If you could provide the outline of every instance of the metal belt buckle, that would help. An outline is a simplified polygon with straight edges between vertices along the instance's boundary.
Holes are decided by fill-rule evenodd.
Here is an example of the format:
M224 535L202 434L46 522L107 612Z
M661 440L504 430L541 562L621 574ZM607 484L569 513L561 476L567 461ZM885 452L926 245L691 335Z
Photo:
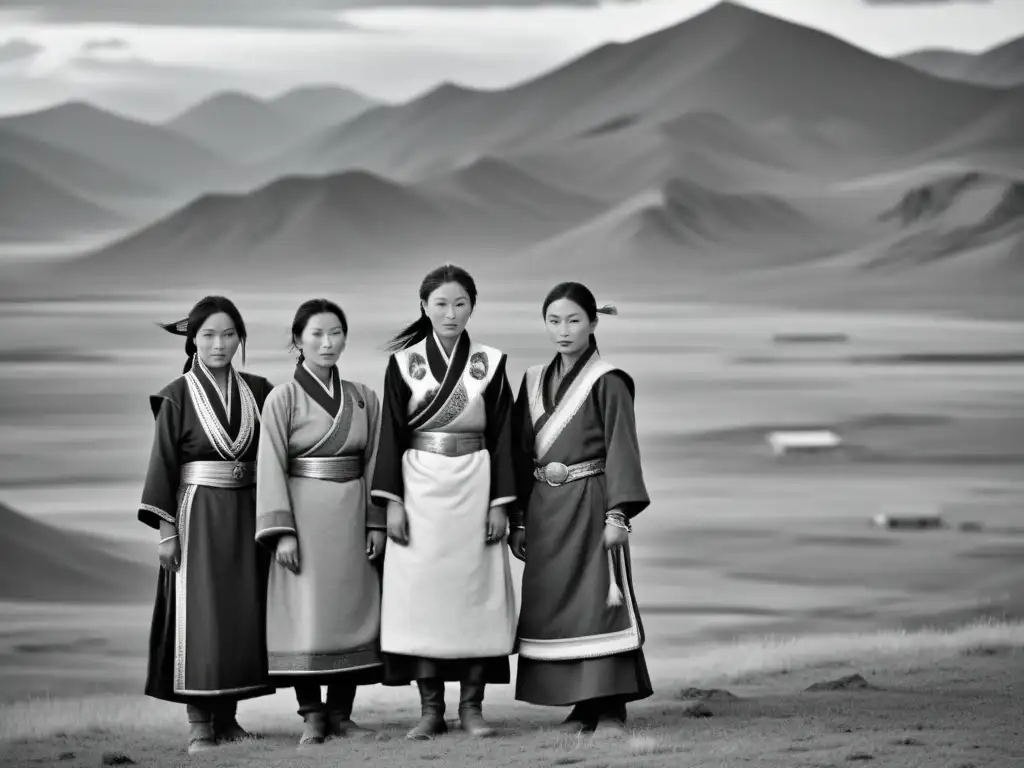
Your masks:
M243 477L245 473L245 470L241 463L236 462L233 467L231 473L233 480L240 481Z
M557 462L553 462L546 465L543 470L543 474L546 482L552 487L556 487L564 483L567 479L569 475L569 468L564 464Z

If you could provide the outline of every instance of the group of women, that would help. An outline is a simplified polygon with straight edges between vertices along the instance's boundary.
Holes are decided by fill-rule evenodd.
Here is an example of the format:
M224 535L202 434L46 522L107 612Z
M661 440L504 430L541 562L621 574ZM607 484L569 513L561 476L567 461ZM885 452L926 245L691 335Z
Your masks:
M157 428L138 519L160 531L160 572L152 627L146 694L187 705L190 753L250 736L235 719L238 701L293 687L303 724L300 746L369 730L351 720L357 686L417 684L422 715L407 737L426 740L445 733L445 682L460 683L458 714L463 730L476 737L494 733L481 711L487 683L510 683L509 655L519 653L516 699L540 705L574 707L560 728L573 732L624 732L627 703L652 695L643 649L644 633L633 590L628 541L632 519L648 505L634 419L632 378L599 355L594 333L601 313L591 292L579 283L559 283L542 303L544 325L557 352L549 363L529 368L514 398L502 351L471 340L465 328L478 301L475 281L460 267L446 265L429 273L420 286L420 318L392 340L382 399L368 386L341 378L337 365L349 330L343 309L323 298L300 305L290 331L299 357L292 380L277 386L231 365L240 346L244 364L246 327L234 303L220 296L205 297L184 320L163 327L186 338L185 373L150 399ZM525 563L518 620L508 551Z

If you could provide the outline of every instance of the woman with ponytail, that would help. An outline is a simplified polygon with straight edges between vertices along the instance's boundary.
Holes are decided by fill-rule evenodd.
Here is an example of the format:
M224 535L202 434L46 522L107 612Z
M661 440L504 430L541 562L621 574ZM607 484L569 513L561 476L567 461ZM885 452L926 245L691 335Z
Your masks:
M256 521L255 464L263 402L272 387L265 378L236 371L231 363L240 345L244 354L246 327L237 307L227 298L209 295L195 305L187 318L161 327L186 339L184 373L149 399L157 427L138 514L140 521L160 531L158 587L151 631L146 694L158 699L186 704L190 728L188 751L194 753L250 736L236 721L237 701L274 692L267 680L264 608L269 557L255 542Z
M264 405L257 468L257 540L275 555L268 584L267 639L270 678L275 687L293 687L304 726L299 745L320 744L327 738L368 733L351 719L357 686L380 683L382 667L378 650L380 618L380 575L377 567L385 550L384 513L369 502L368 479L372 474L380 416L379 397L366 385L341 378L337 363L346 345L349 325L340 306L326 299L312 299L299 306L291 326L292 346L300 352L293 379L274 388ZM326 703L320 695L323 684L327 686Z
M380 439L371 493L375 503L386 508L388 547L384 561L381 636L386 686L417 682L421 700L421 720L408 734L408 739L425 740L445 732L445 681L461 683L459 714L463 729L475 737L494 733L481 714L486 683L508 683L515 631L514 595L507 549L502 545L507 531L507 506L515 500L515 481L511 451L511 392L505 371L506 357L501 351L472 341L465 329L476 303L477 291L472 277L460 267L445 265L428 274L419 288L420 318L394 338L385 378Z
M515 698L543 706L575 706L560 728L573 733L597 731L615 736L625 734L626 702L644 699L653 693L643 653L644 632L633 590L628 539L632 520L649 505L640 459L633 405L635 389L631 376L599 357L595 335L600 314L617 314L613 307L598 307L592 292L579 282L557 284L543 301L542 316L549 336L557 351L551 362L527 370L515 404L513 423L518 502L513 514L510 546L514 555L525 562L518 634L519 662Z

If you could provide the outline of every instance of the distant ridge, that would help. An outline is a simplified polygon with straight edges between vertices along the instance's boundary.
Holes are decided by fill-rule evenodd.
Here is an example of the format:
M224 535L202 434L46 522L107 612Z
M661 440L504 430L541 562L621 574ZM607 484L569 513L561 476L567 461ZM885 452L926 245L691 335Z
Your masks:
M270 174L296 168L312 172L337 171L357 166L403 181L416 181L444 165L458 166L466 154L507 156L527 153L573 136L616 129L646 121L664 122L691 112L715 112L748 127L767 124L800 126L830 132L852 150L879 155L895 155L943 140L993 106L1000 97L999 91L943 80L869 53L829 35L730 3L722 3L677 25L626 43L605 45L534 79L506 90L482 91L447 83L404 105L375 107L339 127L324 131L274 160L263 171Z
M281 151L325 126L343 122L374 106L375 102L347 89L329 86L311 86L288 91L271 100L266 100L235 91L220 92L202 101L166 123L166 127L224 156L242 162L253 162L269 154Z
M0 119L0 130L11 130L33 139L65 149L110 167L163 191L194 189L229 178L235 170L231 163L208 149L165 128L119 116L83 102L71 102L49 109Z
M157 194L155 189L129 174L113 168L91 158L10 130L0 128L0 160L19 165L68 191L94 201L125 198L147 197Z
M947 49L924 49L901 55L897 59L917 69L944 78L987 86L1010 87L1024 85L1024 37L1018 37L979 53L971 53Z
M156 567L147 568L128 558L120 558L110 553L111 544L84 534L68 532L31 519L0 503L0 549L4 554L0 561L0 599L17 601L108 603L145 602L151 599L155 589Z
M460 247L501 246L485 233L486 226L456 201L423 193L364 171L351 171L324 177L286 177L247 194L210 194L199 198L148 227L68 265L63 275L78 275L84 280L118 274L122 280L184 280L194 269L244 280L248 274L259 279L301 278L315 270L344 268L347 275L371 273L378 270L401 269L411 256L448 254Z
M63 189L20 165L0 159L0 241L20 241L47 240L56 235L63 236L108 231L125 226L127 221L119 215Z

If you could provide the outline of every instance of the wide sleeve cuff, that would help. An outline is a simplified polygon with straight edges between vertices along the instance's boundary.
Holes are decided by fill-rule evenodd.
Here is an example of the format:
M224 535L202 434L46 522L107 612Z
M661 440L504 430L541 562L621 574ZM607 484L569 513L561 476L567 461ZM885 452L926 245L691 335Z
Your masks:
M291 512L287 510L279 510L262 514L257 517L257 528L255 540L260 543L269 544L281 536L286 534L297 535L294 518Z
M371 498L379 500L385 503L392 501L396 502L404 506L404 500L396 495L386 491L378 490L371 490Z
M139 521L153 528L159 528L161 521L169 523L176 526L176 516L156 506L147 504L140 504L138 512L138 517Z

